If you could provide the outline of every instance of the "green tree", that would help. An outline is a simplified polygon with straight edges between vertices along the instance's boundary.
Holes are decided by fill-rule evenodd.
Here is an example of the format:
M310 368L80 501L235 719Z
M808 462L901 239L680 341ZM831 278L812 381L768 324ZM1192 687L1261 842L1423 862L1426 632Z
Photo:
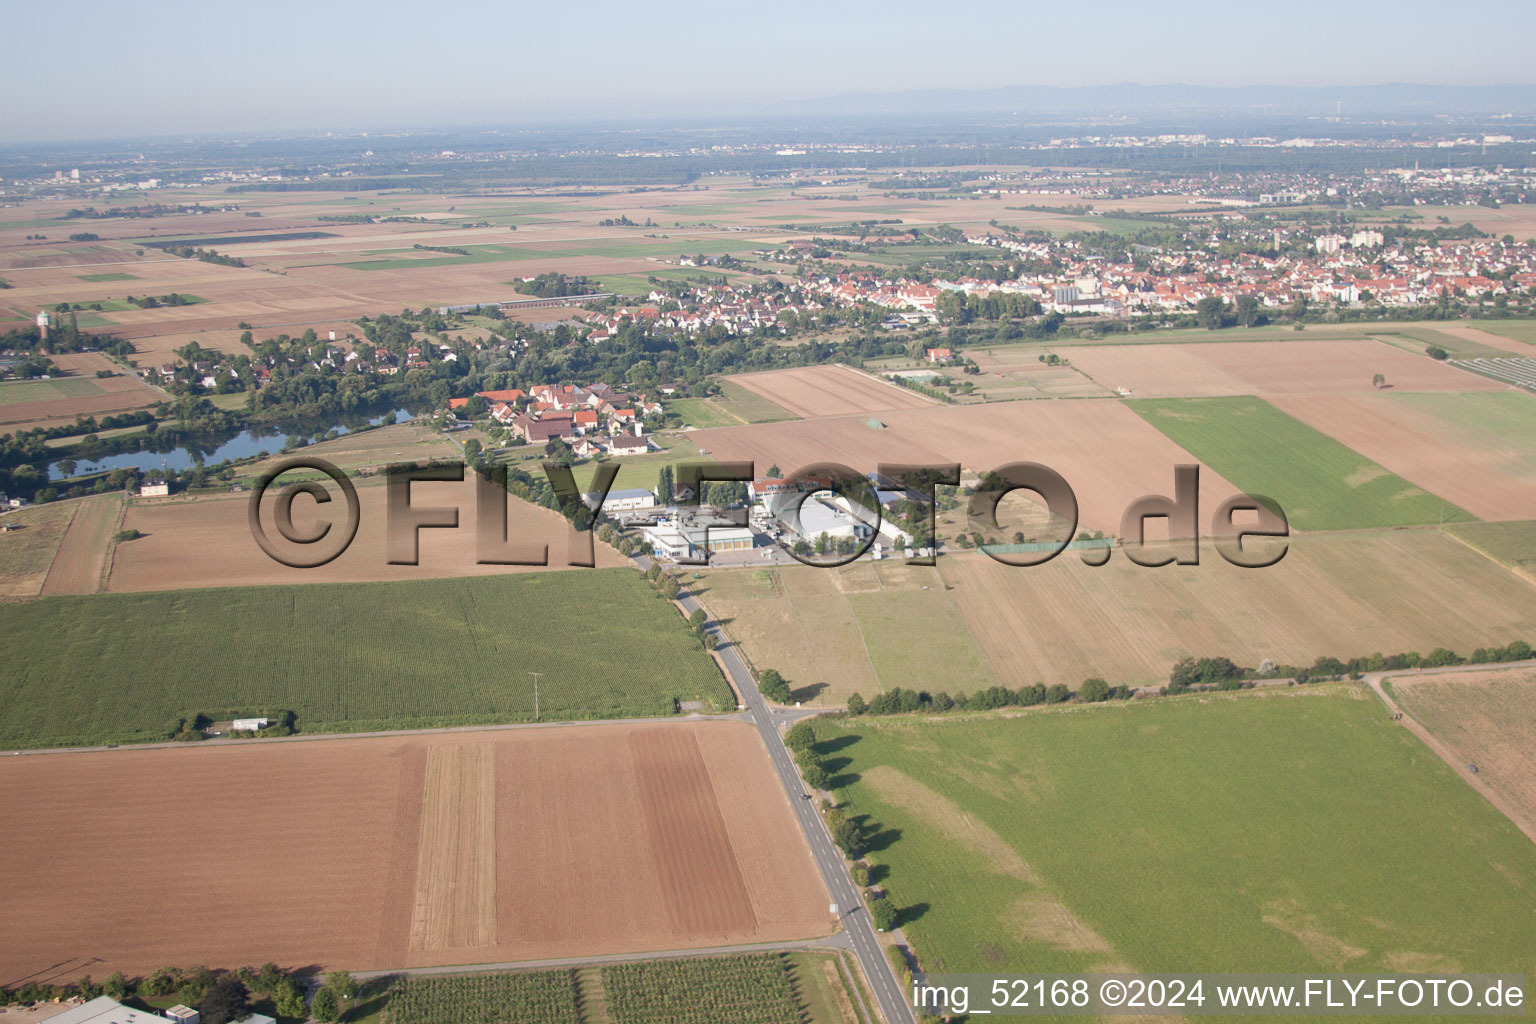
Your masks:
M296 980L288 976L284 976L275 984L273 991L274 1007L278 1015L285 1017L305 1018L308 1014L302 989Z
M121 971L117 971L108 977L103 986L103 993L113 999L120 1001L128 995L128 985Z
M784 738L785 745L792 751L808 750L813 746L816 740L813 728L809 722L802 720L791 726L786 732Z
M336 993L326 986L316 992L310 1007L310 1015L313 1020L321 1022L333 1022L337 1020L340 1009Z
M896 909L889 899L882 895L869 900L869 909L871 920L878 932L886 932L895 927L898 917Z
M867 705L864 699L860 694L856 692L849 697L847 701L847 709L850 714L861 715L865 713L867 709Z
M1210 330L1219 329L1223 324L1225 306L1224 301L1220 296L1210 296L1199 300L1196 307L1196 318L1200 327Z
M1110 688L1106 681L1100 678L1090 678L1083 682L1078 692L1079 699L1086 702L1100 702L1108 699L1111 692Z
M832 829L832 837L835 844L851 859L856 859L862 854L864 838L862 828L855 822L845 818Z
M249 1000L246 986L235 973L224 973L215 980L197 1006L201 1020L207 1024L226 1024L247 1017Z

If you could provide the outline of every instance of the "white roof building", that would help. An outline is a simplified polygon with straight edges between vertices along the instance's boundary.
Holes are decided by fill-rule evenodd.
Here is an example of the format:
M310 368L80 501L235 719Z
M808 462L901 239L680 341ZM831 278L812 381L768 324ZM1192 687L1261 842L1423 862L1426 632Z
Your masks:
M171 1017L163 1017L154 1013L130 1008L107 996L100 996L79 1006L68 1009L47 1019L48 1024L164 1024ZM241 1024L276 1024L274 1018L259 1014L251 1014Z

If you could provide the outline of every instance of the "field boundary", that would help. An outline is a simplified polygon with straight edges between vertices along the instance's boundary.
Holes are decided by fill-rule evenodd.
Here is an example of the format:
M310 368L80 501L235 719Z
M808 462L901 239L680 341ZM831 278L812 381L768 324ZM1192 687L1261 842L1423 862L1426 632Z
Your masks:
M1536 843L1536 823L1490 787L1466 766L1454 750L1404 710L1384 684L1391 679L1400 677L1413 678L1492 670L1536 668L1536 659L1526 661L1502 663L1494 665L1471 665L1449 666L1424 672L1394 671L1366 674L1365 682L1392 714L1400 715L1402 724L1472 789L1484 798L1532 841Z

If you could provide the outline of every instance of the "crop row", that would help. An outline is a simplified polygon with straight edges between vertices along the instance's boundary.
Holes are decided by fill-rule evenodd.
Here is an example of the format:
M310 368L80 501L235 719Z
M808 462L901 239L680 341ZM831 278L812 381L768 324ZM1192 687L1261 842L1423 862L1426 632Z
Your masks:
M388 1024L567 1024L578 1019L576 981L573 971L476 975L455 977L407 977L397 982L389 998Z
M775 954L612 965L601 970L610 1015L615 1024L801 1024L805 1019L784 958Z

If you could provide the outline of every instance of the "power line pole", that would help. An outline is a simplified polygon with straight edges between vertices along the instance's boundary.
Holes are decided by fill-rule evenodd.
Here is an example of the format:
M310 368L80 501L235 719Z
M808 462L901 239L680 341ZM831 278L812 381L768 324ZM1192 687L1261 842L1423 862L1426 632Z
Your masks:
M539 681L542 675L541 672L531 672L527 673L533 678L535 701L535 722L539 721L540 716L539 707Z

